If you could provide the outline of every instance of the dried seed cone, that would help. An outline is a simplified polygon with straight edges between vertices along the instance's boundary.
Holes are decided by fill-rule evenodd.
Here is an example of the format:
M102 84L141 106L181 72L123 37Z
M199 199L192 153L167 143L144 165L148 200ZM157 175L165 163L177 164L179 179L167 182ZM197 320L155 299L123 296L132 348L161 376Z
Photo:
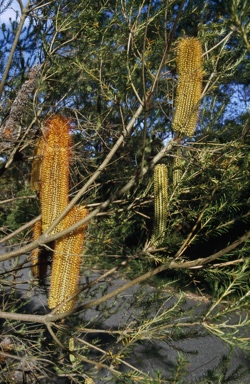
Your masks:
M86 228L86 224L79 227L78 229L56 241L53 259L52 268L50 289L48 303L49 308L54 308L68 299L77 292L78 288L79 278L81 259L81 255L84 242L84 237ZM62 222L62 229L65 229L82 219L89 213L85 207L75 206L68 214ZM75 304L76 298L67 301L67 302L58 309L58 313L67 311L73 308Z
M175 113L173 119L173 130L187 136L193 136L198 119L198 112L202 91L202 47L198 38L184 38L179 41L177 52L177 66L178 80L175 107Z
M166 228L167 221L167 217L168 187L168 172L166 164L157 164L154 169L154 218L153 241L161 241L161 239L164 235Z
M40 188L41 172L42 158L44 149L44 145L45 143L43 137L39 138L36 144L35 150L34 153L34 159L32 163L31 175L30 186L33 191L38 192L39 192Z
M43 232L47 230L51 224L66 207L68 205L69 183L69 168L70 146L70 127L68 119L56 115L47 122L47 128L45 132L44 139L45 142L44 147L41 171L40 202L41 200L42 228ZM60 224L51 232L54 234L60 230Z
M7 336L4 337L2 334L2 338L3 338L0 342L0 352L1 350L2 354L0 354L0 364L4 363L8 356L9 351L13 350L15 349L15 345L12 343L11 339Z

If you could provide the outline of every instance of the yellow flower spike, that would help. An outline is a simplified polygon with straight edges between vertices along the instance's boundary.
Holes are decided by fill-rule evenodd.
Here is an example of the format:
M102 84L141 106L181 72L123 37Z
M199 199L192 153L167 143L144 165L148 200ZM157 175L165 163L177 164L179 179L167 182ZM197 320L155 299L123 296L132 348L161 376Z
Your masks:
M69 163L71 139L70 138L70 127L69 120L61 116L57 115L48 120L44 136L44 146L41 173L40 200L41 201L42 229L43 232L47 230L51 224L68 205L69 185ZM60 230L60 224L51 232L54 234Z
M68 299L77 292L78 288L81 259L81 255L84 242L84 237L86 228L86 224L81 226L76 230L68 235L65 236L55 242L55 246L52 267L51 280L48 304L49 308L54 308ZM82 206L75 206L62 221L62 229L65 229L83 219L88 213L87 209ZM77 299L75 297L67 302L58 309L58 313L67 311L73 308Z
M172 126L174 131L187 136L193 136L198 119L198 112L202 91L202 47L198 38L187 37L180 40L177 49L177 66L178 80L175 105L175 111Z
M181 152L180 147L177 147L176 154L174 158L173 167L173 185L176 186L178 185L181 179L182 175L182 165Z
M167 213L168 191L168 170L166 164L157 164L154 169L154 222L153 237L153 241L155 244L161 241L161 240L164 235L166 229L167 219Z

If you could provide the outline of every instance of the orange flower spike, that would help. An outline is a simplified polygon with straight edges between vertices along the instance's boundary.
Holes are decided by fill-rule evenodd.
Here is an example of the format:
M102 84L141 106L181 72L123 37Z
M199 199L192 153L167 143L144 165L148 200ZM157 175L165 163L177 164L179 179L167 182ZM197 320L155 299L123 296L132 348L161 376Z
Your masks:
M71 142L70 133L70 127L69 120L62 116L57 115L48 120L44 136L45 145L44 146L41 174L40 199L41 203L42 225L42 232L46 231L52 223L66 207L68 205L69 185L69 171L70 149ZM60 231L60 224L52 232L52 234Z
M81 255L83 246L86 227L86 223L78 228L78 229L56 241L53 259L52 268L50 289L48 303L49 308L54 308L68 299L77 292L78 288L81 260L82 256ZM62 223L62 229L65 229L87 216L88 212L86 208L82 206L75 206L64 219ZM64 312L73 308L77 299L75 297L64 304L57 312Z

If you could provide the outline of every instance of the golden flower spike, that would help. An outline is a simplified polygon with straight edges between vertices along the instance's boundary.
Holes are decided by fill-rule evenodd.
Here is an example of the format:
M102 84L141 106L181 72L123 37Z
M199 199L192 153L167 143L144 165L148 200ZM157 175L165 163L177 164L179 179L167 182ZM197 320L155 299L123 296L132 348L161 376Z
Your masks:
M71 233L59 239L55 242L55 247L52 266L51 280L48 304L49 308L54 308L68 299L77 292L78 288L81 260L82 256L81 255L83 246L86 227L86 223ZM75 206L62 221L62 229L65 229L83 219L88 213L87 209L82 206ZM67 311L73 308L76 301L76 297L67 302L58 309L58 313Z
M155 244L160 242L164 236L166 228L167 220L167 214L168 192L168 172L166 164L157 164L154 169L154 222L153 235L152 239Z
M184 38L180 40L177 49L177 66L178 80L174 114L172 126L174 131L187 136L193 136L198 119L198 112L202 91L202 48L199 39L195 38Z
M51 224L68 205L69 185L69 169L70 147L71 142L70 135L70 127L69 120L61 116L57 115L48 120L44 137L44 146L41 173L40 200L41 202L42 228L42 232L45 232ZM52 235L60 230L60 224L52 231Z

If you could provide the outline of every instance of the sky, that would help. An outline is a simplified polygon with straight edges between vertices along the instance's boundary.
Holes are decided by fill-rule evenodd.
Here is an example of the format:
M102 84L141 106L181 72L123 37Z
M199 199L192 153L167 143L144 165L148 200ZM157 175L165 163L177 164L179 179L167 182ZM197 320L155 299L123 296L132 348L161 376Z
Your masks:
M3 13L1 13L2 10L0 6L0 24L5 23L9 23L9 20L10 18L15 19L16 17L16 12L17 10L20 16L20 7L17 1L15 0L13 0L11 6ZM24 6L27 2L27 0L23 1L22 2Z

